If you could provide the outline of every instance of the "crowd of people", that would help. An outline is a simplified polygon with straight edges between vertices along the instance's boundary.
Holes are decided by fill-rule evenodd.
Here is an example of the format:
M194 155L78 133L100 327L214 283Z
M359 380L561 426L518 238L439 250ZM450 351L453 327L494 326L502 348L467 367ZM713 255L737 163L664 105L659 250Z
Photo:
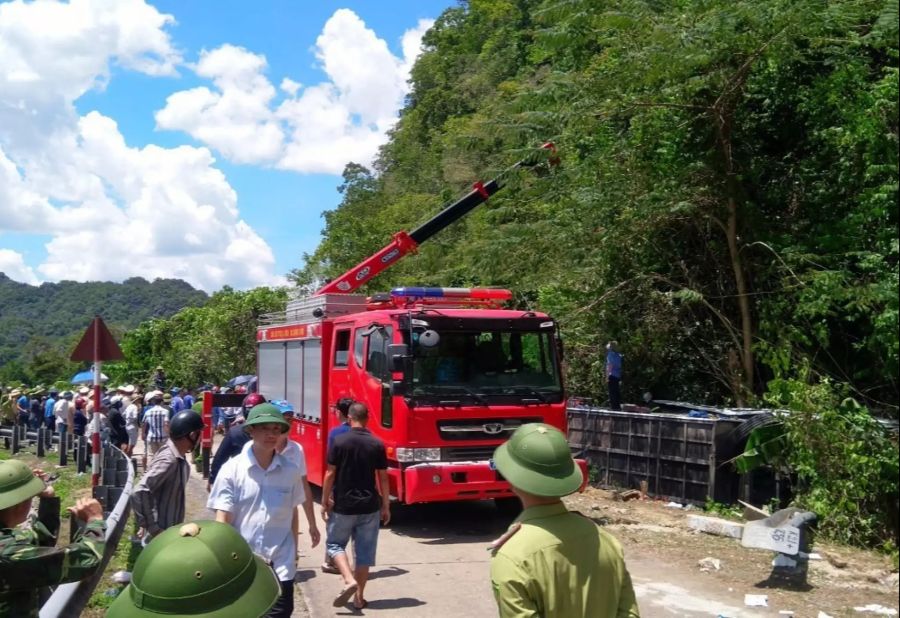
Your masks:
M55 432L78 431L75 415L102 415L104 437L131 455L139 437L145 442L145 470L131 497L142 549L131 582L110 607L108 616L292 616L300 524L304 518L311 548L323 540L315 516L304 451L288 435L295 412L288 401L269 401L260 393L249 393L240 408L215 413L215 424L224 434L211 467L207 505L215 519L184 523L190 465L186 457L198 447L204 427L200 404L188 389L154 389L144 394L128 384L106 393L97 411L83 392L49 392L37 408L43 423L52 409ZM562 433L548 424L525 424L494 452L493 465L511 485L525 510L492 546L490 577L501 618L536 617L639 616L633 589L619 542L592 521L568 510L560 498L578 490L584 480ZM365 404L345 397L334 404L341 422L327 436L327 467L323 483L321 513L325 524L323 572L339 575L333 606L366 609L365 590L371 566L375 565L379 531L391 519L386 447L367 427L369 415ZM0 615L37 615L40 586L81 579L98 567L103 551L103 514L95 500L81 501L69 510L86 523L72 544L56 549L54 531L59 525L59 504L45 474L13 460L0 463ZM31 423L34 391L14 397L23 422ZM40 497L37 513L28 514L35 496Z

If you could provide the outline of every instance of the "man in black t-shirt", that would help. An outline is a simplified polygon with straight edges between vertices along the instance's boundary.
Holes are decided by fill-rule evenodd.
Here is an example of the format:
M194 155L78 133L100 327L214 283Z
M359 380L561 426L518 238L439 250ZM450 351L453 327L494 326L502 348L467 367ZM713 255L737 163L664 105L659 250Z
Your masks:
M337 608L347 603L352 596L354 609L363 609L368 604L363 595L370 569L375 563L379 522L387 525L390 519L387 463L384 443L367 430L368 411L364 403L357 402L349 407L350 430L336 437L327 457L328 466L323 485L323 518L326 522L327 534L327 552L342 575L344 585L332 604ZM345 549L352 537L354 544L355 569L351 570Z

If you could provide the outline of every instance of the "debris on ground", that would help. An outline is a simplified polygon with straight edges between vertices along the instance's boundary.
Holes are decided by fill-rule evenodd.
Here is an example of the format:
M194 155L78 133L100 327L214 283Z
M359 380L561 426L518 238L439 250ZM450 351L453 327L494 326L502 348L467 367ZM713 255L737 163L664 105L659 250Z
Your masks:
M122 584L128 584L131 580L131 573L125 570L121 570L116 572L111 576L111 580L115 583Z
M869 605L858 607L854 607L854 611L861 613L872 613L878 615L891 616L895 616L899 613L897 610L877 604L869 604Z
M721 562L719 559L712 557L705 557L698 562L701 571L704 572L717 571L721 570Z
M680 509L684 508L682 504L672 501L671 501L664 505L664 506L668 508Z
M721 570L713 568L701 577L694 577L692 586L733 609L716 611L728 616L761 611L778 617L777 609L788 608L798 617L815 617L822 610L821 618L836 616L879 616L874 613L856 613L853 608L874 604L897 608L898 574L889 557L874 551L856 549L817 538L814 549L823 559L807 561L809 585L800 587L782 586L771 581L773 553L744 547L733 538L703 534L688 527L688 518L706 514L701 512L689 513L681 503L669 508L666 501L651 498L644 500L616 501L611 491L590 487L583 492L565 498L568 507L586 514L606 528L622 542L627 559L647 567L654 564L666 565L656 581L643 584L649 586L667 582L664 572L699 572L706 557L720 560ZM768 597L768 609L745 608L742 602L745 591L765 592Z
M764 519L749 522L744 526L742 545L749 548L766 549L790 556L794 556L799 553L804 529L816 521L817 517L815 513L794 508L787 508L779 511Z
M615 500L628 502L626 501L642 498L642 495L640 491L636 489L629 490L616 492L614 494Z
M769 517L771 513L764 509L755 506L739 499L738 502L743 508L742 514L745 520L749 521L753 521Z
M739 523L717 518L708 517L696 515L689 515L687 522L689 528L701 532L717 536L723 536L737 539L741 539L743 535L744 525Z
M751 607L768 607L768 595L745 594L744 602L746 606Z
M772 566L778 568L784 568L793 569L798 567L798 561L784 554L778 553L772 561Z

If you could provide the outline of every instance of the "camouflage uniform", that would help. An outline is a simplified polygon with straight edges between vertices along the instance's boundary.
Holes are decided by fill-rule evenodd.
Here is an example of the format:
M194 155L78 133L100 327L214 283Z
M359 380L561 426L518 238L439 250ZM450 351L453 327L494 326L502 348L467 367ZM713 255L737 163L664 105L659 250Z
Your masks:
M76 536L73 544L63 547L55 548L60 520L60 501L58 497L42 497L39 501L38 515L31 523L31 527L0 528L0 617L38 617L41 594L48 586L80 580L94 572L100 564L103 555L106 524L103 520L89 523Z

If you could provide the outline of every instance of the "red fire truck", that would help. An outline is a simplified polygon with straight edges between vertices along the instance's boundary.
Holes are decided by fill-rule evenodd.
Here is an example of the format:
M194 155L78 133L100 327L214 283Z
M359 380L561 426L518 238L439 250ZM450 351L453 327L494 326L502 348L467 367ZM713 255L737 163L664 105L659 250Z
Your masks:
M311 296L291 300L283 313L264 316L257 333L258 391L270 399L287 399L296 408L290 436L305 449L309 481L320 486L324 478L328 432L339 423L335 404L344 397L364 402L370 411L369 429L385 442L387 452L391 495L402 503L486 499L496 499L500 505L510 505L511 489L491 464L492 451L523 423L542 421L566 430L565 400L560 368L561 352L556 321L542 313L501 308L512 296L508 290L409 287L367 297L352 292L503 187L501 178L475 185L472 191L411 233L398 232L391 243ZM535 164L527 159L510 169Z

